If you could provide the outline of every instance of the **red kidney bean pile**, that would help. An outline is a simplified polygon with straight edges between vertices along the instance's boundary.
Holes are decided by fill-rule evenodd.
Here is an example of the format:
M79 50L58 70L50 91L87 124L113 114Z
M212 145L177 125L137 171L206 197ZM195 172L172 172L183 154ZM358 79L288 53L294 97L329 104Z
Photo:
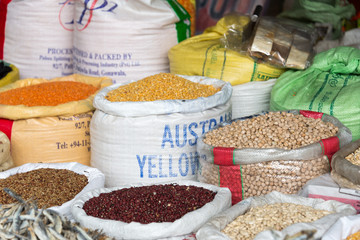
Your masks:
M189 186L173 184L167 184L163 185L155 185L135 187L125 188L106 193L101 193L98 197L94 197L85 202L83 209L87 215L103 219L107 219L116 220L128 223L133 222L137 222L145 224L155 222L173 222L188 213L200 208L214 199L216 192L201 187L193 186Z

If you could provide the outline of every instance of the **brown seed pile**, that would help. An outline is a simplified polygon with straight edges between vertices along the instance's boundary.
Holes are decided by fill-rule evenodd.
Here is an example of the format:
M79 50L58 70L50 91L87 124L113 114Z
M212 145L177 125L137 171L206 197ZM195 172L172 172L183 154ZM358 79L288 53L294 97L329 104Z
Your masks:
M308 118L304 116L285 112L269 112L269 113L241 121L235 121L230 124L208 132L205 136L204 141L207 144L217 147L231 147L239 149L244 148L273 148L294 149L314 143L322 139L325 139L336 135L339 129L333 124L329 122L325 122L319 119Z
M170 100L178 99L179 100L186 100L195 99L201 97L207 97L213 95L220 90L211 85L207 85L194 82L170 73L162 73L153 75L140 80L120 87L109 92L104 98L112 102L119 102L130 101L134 102L141 101Z
M10 197L7 193L3 191L4 188L8 188L20 195L25 200L35 199L39 208L57 206L59 206L66 202L72 200L88 183L87 176L65 169L42 168L26 172L14 174L4 179L0 179L0 204L6 204L13 203L14 199Z
M360 147L357 149L352 153L351 153L347 156L344 158L346 159L352 163L352 164L360 166Z
M222 166L222 170L219 174L219 166L214 164L208 163L200 158L201 171L198 177L199 181L202 182L215 185L219 185L221 178L226 178L226 175L230 175L240 171L242 176L242 182L233 182L232 185L238 185L237 189L242 195L243 199L254 196L264 195L273 191L278 191L287 194L296 194L309 180L322 175L330 171L330 165L326 156L311 160L296 161L294 160L288 161L284 160L263 162L251 164L246 164L239 166Z
M237 217L237 218L226 226L222 231L233 240L252 240L260 232L270 229L274 229L280 231L285 228L296 223L303 222L313 222L333 212L315 209L309 206L291 203L276 203L274 204L265 204L267 205L252 208L246 213Z
M155 222L173 222L187 213L195 210L203 206L214 199L216 192L201 187L170 184L163 185L154 185L137 187L125 188L107 193L101 193L98 197L94 197L85 202L83 208L87 215L105 219L117 220L129 223L132 222L137 222L145 224Z

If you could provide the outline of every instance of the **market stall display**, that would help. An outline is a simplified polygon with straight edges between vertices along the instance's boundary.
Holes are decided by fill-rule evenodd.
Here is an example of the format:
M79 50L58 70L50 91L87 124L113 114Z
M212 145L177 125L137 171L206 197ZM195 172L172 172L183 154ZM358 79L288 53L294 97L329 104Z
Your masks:
M6 134L5 133L0 131L0 171L4 171L14 167L14 163L11 155L10 146L10 141Z
M195 180L198 168L199 155L195 149L200 136L220 123L231 119L231 108L230 99L232 90L230 84L220 80L197 76L179 76L167 73L153 75L139 80L135 82L116 84L105 88L95 96L94 103L96 110L90 124L91 136L91 166L98 168L106 175L106 187L113 187L125 184L138 183L151 183L171 181L183 179Z
M77 199L72 206L72 213L75 219L83 226L93 229L102 230L106 235L114 237L118 239L158 239L179 236L194 232L213 216L228 208L231 204L231 194L228 189L202 183L196 181L184 180L158 184L131 184L110 188L102 188L91 191L84 194ZM99 197L103 199L103 202L110 205L118 201L124 201L135 192L136 192L138 202L123 204L120 207L128 206L128 214L125 214L125 210L111 213L112 209L103 209L109 212L110 217L94 217L86 212L87 205L91 205L91 201L95 198ZM151 205L152 214L135 214L142 212L146 206L143 201L151 203L154 198L156 199L161 198L162 202L156 201ZM176 207L184 206L188 204L193 205L203 203L203 207L176 210ZM161 191L170 184L173 184L173 190L166 193ZM151 217L155 218L158 217L158 221L152 223ZM117 194L114 191L127 191L123 194ZM204 196L195 193L207 192ZM97 204L92 208L96 211ZM109 194L114 197L106 197ZM207 199L206 196L213 196ZM137 188L143 188L141 191ZM116 201L116 195L119 197ZM175 214L175 218L171 219ZM130 219L137 219L135 221Z
M237 119L222 124L203 135L198 141L197 150L200 155L198 181L230 188L232 195L233 204L252 196L263 195L273 191L277 191L294 195L307 181L330 171L331 156L342 146L351 141L351 132L334 117L316 112L294 110L279 112L268 112L258 115Z

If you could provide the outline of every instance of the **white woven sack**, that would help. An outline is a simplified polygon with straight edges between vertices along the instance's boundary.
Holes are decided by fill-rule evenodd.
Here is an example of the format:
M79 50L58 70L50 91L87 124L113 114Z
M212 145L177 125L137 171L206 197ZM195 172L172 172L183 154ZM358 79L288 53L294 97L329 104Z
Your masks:
M79 163L73 162L67 163L30 163L19 166L0 173L0 179L4 179L12 175L19 173L29 172L30 171L43 168L62 169L70 170L79 174L85 175L88 179L88 184L84 187L82 191L75 196L75 198L65 203L60 206L55 206L48 208L55 211L71 220L72 219L71 210L71 205L75 199L85 193L94 189L100 188L104 187L105 178L104 174L99 171L98 169L83 165Z
M5 20L5 36L3 50L4 50L3 59L13 64L19 69L20 75L20 79L27 78L52 78L69 75L73 73L72 51L73 43L73 20L74 6L71 1L55 0L11 0L8 4L3 3L2 7L6 8L6 19L0 18L0 24Z
M354 216L345 216L338 219L335 223L335 224L330 227L325 233L322 238L322 240L334 240L345 239L350 235L360 231L360 215L358 214Z
M196 240L230 240L230 238L220 231L224 228L237 217L244 214L252 207L262 206L266 204L285 203L294 203L312 207L318 209L335 212L316 221L308 223L297 223L285 228L281 231L271 230L267 230L260 233L255 236L254 240L283 240L287 235L291 236L303 230L316 230L314 238L317 239L323 235L340 217L354 215L356 214L356 210L350 205L331 200L326 201L321 199L306 198L300 196L283 194L275 191L266 195L253 197L244 200L234 205L230 208L215 216L211 220L205 224L196 232Z
M234 119L242 117L249 116L259 113L263 111L269 111L270 107L270 100L271 92L272 88L276 81L276 79L272 79L265 81L260 81L250 82L233 86L233 91L231 99L232 103L232 118Z
M96 229L100 230L108 236L118 239L138 240L143 239L149 240L154 239L158 239L183 235L190 233L195 232L213 216L223 211L231 206L231 194L229 189L215 186L194 181L175 181L172 182L181 185L202 187L208 189L217 193L213 201L206 204L202 207L186 214L182 217L173 222L154 223L144 224L136 222L127 223L119 221L102 219L88 216L83 209L84 203L90 199L98 196L102 193L105 193L124 188L150 185L148 184L132 184L109 188L96 189L81 195L72 205L71 210L75 220L85 227L91 229Z
M231 119L231 107L230 100L232 88L230 84L220 80L203 77L183 76L192 81L204 83L222 87L220 91L210 97L184 101L180 100L172 100L145 102L111 102L105 99L108 92L119 87L122 84L116 84L103 89L95 96L94 103L96 110L91 120L90 127L91 156L90 165L97 168L106 175L106 187L118 186L124 184L140 182L152 183L178 180L182 179L195 180L198 168L199 155L196 150L196 145L200 136L220 123Z
M178 12L174 11L169 1L159 0L119 0L114 2L108 1L88 1L80 0L75 2L75 14L74 49L74 72L92 76L104 76L112 78L115 83L125 80L136 81L150 75L156 74L162 72L169 72L169 61L167 56L168 50L179 42L178 33L184 28L177 28L176 24L183 20L178 17ZM186 38L190 36L190 26L188 26L187 34ZM178 5L177 1L171 1L173 2Z

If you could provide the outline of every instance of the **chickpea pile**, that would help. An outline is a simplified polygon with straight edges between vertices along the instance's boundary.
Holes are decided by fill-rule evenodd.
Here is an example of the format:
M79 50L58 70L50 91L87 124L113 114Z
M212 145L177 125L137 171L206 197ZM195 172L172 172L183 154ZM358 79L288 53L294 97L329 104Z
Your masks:
M325 122L319 119L308 118L302 115L297 115L285 112L269 112L269 113L255 117L242 121L235 121L228 125L213 130L205 134L204 143L217 147L231 147L239 149L244 148L273 148L294 149L311 144L320 140L331 137L337 134L338 128L333 124L329 122Z

